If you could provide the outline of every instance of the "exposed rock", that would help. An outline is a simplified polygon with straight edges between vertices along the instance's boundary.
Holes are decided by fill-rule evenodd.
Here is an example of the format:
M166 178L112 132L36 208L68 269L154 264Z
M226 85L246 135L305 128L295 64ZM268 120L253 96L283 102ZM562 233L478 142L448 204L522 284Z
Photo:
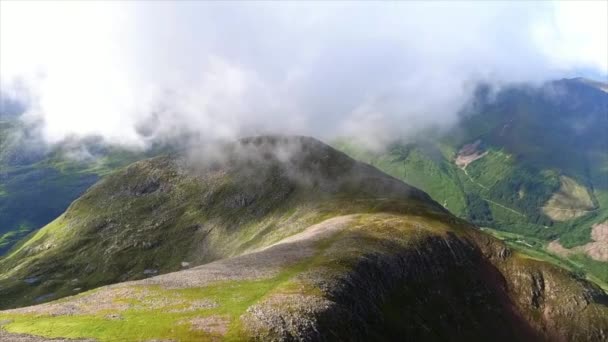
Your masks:
M119 314L114 313L103 316L107 319L112 320L121 320L124 318Z
M464 145L458 152L454 161L457 166L464 169L471 163L475 161L484 157L488 152L484 151L480 148L481 140L478 140L473 143Z

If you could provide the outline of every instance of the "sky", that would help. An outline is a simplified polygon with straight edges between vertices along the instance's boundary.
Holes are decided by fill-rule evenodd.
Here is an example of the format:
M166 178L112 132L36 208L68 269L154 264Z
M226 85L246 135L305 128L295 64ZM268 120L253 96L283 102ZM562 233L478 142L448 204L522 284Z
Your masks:
M540 84L548 80L585 74L608 76L608 1L541 2L294 2L106 1L0 1L0 97L21 103L24 109L23 120L40 123L44 140L53 144L69 137L100 136L109 142L137 147L189 133L207 139L230 139L243 136L270 133L311 135L328 141L338 136L356 136L373 146L379 146L394 138L403 138L428 127L447 128L457 122L459 111L467 104L476 85L482 82L500 87L516 83Z

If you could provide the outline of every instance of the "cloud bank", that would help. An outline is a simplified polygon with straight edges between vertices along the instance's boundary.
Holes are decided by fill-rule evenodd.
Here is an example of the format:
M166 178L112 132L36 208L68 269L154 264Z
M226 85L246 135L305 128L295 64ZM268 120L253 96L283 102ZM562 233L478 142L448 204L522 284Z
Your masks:
M71 136L97 135L112 143L144 147L151 142L187 134L204 139L230 138L261 133L304 134L326 139L341 135L355 135L376 144L431 126L441 128L454 124L479 81L500 85L524 82L538 83L549 79L574 75L582 69L608 75L608 2L467 2L337 3L169 2L100 2L2 1L0 7L0 92L3 98L26 104L23 119L41 122L44 139L53 143Z

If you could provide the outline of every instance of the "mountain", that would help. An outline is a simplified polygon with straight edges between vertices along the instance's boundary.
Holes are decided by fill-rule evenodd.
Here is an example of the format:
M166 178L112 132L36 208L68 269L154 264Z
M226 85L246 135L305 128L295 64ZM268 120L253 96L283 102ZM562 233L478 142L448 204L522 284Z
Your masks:
M507 241L511 246L522 249L587 276L603 286L608 286L608 147L608 84L578 78L549 82L541 87L523 86L512 86L496 92L487 87L480 87L475 100L464 113L458 126L444 133L424 133L407 141L393 144L385 151L378 152L364 149L350 138L337 141L334 145L355 158L369 163L397 178L422 189L454 214L468 220Z
M140 278L147 274L180 270L182 262L200 264L241 253L252 248L275 242L327 217L392 205L391 197L419 198L432 203L427 195L350 158L316 141L295 138L268 142L261 138L260 148L255 140L219 146L180 157L163 156L133 164L103 179L72 204L64 214L14 248L0 260L1 285L0 307L33 303L37 297L61 296L73 293L73 288L89 289L103 284ZM383 197L386 201L366 203L366 197L374 198ZM445 211L440 205L432 204L436 210ZM27 283L37 283L35 292ZM283 229L274 228L279 224L286 225ZM24 293L31 294L31 298L23 298Z
M117 147L110 146L95 138L67 140L53 146L46 144L41 138L36 125L28 124L13 115L9 116L3 111L0 115L0 256L10 249L15 243L28 234L42 227L57 217L78 197L105 174L130 163L156 153L154 149L147 152L133 152ZM4 111L8 106L3 106Z
M0 306L10 308L61 298L45 304L0 311L1 339L34 341L58 338L107 341L126 340L403 340L553 340L599 341L608 339L608 296L599 287L562 269L519 253L464 220L458 219L423 192L309 137L254 137L181 155L162 156L134 163L105 177L77 200L60 217L13 248L0 262Z

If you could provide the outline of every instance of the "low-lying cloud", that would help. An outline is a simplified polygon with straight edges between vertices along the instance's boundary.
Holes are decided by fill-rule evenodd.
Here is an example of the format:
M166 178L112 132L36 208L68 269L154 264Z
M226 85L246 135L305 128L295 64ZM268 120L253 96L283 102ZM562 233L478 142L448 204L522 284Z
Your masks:
M204 139L230 138L263 133L302 134L327 139L341 135L356 135L373 145L429 127L445 128L453 125L479 82L501 85L524 82L538 83L548 79L576 75L581 69L608 75L608 6L606 2L573 3L527 2L506 3L498 2L307 3L197 2L64 2L2 1L0 11L0 81L2 97L25 102L23 119L41 122L44 139L53 143L71 136L99 135L109 142L144 147L151 142L187 134Z

